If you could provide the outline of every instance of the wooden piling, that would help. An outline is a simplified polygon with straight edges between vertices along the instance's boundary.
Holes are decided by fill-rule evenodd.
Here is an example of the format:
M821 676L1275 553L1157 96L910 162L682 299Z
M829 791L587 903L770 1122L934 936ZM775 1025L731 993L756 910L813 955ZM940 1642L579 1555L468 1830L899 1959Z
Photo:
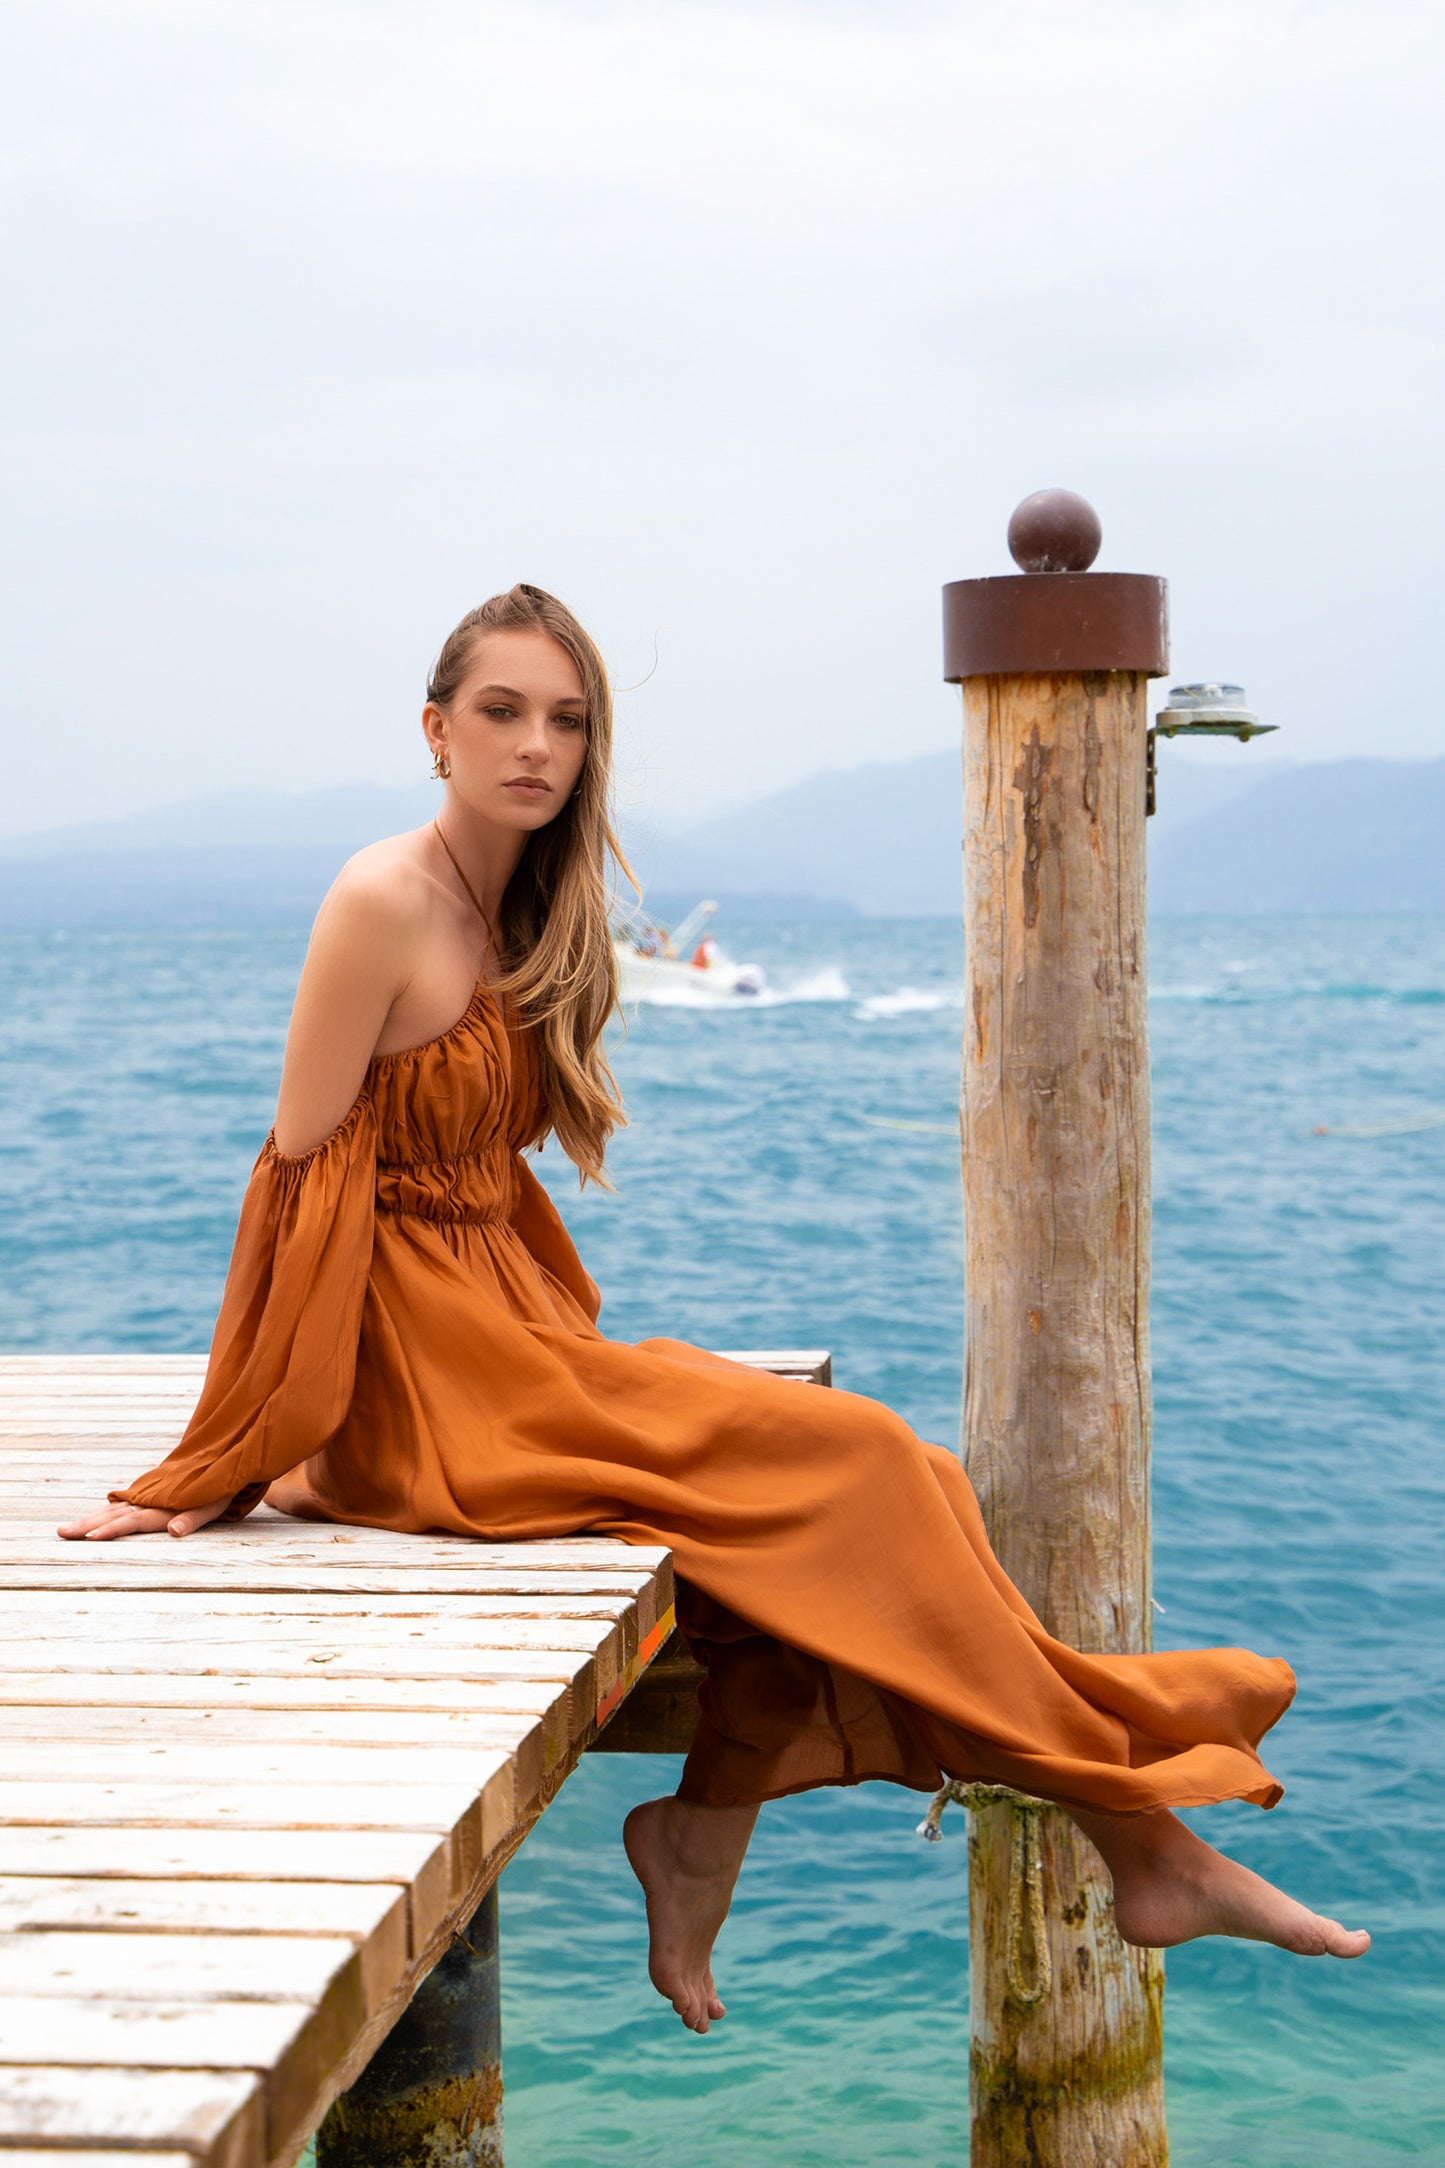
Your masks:
M465 1930L460 1931L354 2085L334 2102L317 2134L317 2168L492 2168L502 2168L502 2072L497 1891L491 1887Z
M954 583L945 593L946 675L964 683L966 1005L962 1089L967 1361L963 1449L996 1552L1050 1631L1086 1651L1137 1651L1149 1647L1149 1112L1146 1017L1144 845L1147 678L1168 668L1163 582L1140 576L1089 573L1099 525L1081 500L1051 491L1019 508L1009 537L1025 576ZM1096 1853L1061 1812L1000 1802L973 1810L970 1829L971 2168L1154 2168L1167 2160L1162 2084L1162 1958L1125 1947L1113 1929L1108 1877Z

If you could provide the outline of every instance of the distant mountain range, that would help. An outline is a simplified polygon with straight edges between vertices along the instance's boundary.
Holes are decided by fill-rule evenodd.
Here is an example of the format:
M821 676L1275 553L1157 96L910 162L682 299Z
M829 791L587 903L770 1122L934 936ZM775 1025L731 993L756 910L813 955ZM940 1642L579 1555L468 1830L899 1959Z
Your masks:
M1150 908L1164 912L1445 912L1445 759L1427 762L1348 761L1296 766L1272 757L1209 760L1165 745L1160 754L1159 810L1150 833ZM367 841L428 820L438 802L431 789L355 785L298 796L267 792L220 794L127 817L0 842L0 926L298 923L308 920L342 860ZM894 915L953 914L962 899L959 756L950 752L823 774L674 836L631 837L650 903L667 915L705 895L738 907Z

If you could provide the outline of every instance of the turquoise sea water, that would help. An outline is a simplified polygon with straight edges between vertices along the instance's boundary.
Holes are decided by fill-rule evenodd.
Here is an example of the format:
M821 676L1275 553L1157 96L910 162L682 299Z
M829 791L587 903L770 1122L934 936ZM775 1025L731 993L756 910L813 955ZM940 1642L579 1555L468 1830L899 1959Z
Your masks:
M1155 1157L1156 1630L1160 1645L1244 1641L1296 1663L1301 1696L1267 1750L1289 1793L1275 1814L1229 1806L1195 1819L1250 1864L1377 1935L1373 1953L1354 1967L1309 1964L1238 1944L1198 1945L1169 1957L1168 2074L1173 2157L1186 2168L1363 2168L1407 2158L1443 2161L1441 1900L1434 1883L1445 1786L1443 1621L1445 1126L1317 1136L1445 1116L1445 923L1164 921L1152 930ZM923 1800L886 1786L804 1797L766 1809L719 1960L730 2017L704 2041L685 2034L644 1982L641 1909L616 1842L625 1807L672 1782L672 1764L598 1756L574 1777L503 1881L508 2156L513 2168L595 2168L676 2154L694 2168L939 2168L966 2158L966 1882L962 1816L935 1848L914 1838ZM841 1384L886 1398L930 1438L955 1441L960 1387L960 1251L956 1148L947 1134L871 1126L863 1117L948 1125L958 1076L957 933L947 924L877 922L723 927L733 952L759 957L788 997L749 1012L643 1009L617 1058L635 1121L614 1152L618 1197L582 1199L551 1151L540 1162L607 1297L604 1326L623 1338L668 1331L718 1346L827 1344ZM0 1348L204 1348L244 1180L269 1116L289 997L305 937L300 933L8 937L0 943Z

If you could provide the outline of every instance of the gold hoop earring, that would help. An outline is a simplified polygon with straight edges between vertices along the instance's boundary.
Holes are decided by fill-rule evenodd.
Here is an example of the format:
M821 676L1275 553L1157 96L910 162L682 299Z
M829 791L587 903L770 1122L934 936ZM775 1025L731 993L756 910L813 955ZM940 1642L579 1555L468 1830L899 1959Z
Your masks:
M444 751L437 751L434 756L432 768L432 775L434 779L446 781L451 774L450 762Z

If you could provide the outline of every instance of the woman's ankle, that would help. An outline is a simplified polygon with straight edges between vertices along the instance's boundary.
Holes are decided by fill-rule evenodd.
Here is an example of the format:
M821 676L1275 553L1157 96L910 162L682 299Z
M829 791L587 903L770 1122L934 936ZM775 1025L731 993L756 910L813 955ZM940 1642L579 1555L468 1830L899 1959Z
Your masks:
M669 1809L667 1817L669 1843L679 1866L687 1873L708 1874L726 1871L739 1865L747 1849L759 1811L757 1806L714 1806L675 1796L659 1803Z

